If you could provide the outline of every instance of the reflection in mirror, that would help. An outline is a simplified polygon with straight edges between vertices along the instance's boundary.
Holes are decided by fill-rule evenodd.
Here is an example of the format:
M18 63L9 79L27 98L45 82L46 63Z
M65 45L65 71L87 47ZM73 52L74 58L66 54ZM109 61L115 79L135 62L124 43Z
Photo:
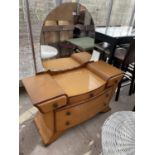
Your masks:
M41 57L44 68L49 69L51 60L58 58L61 58L68 57L72 54L76 52L81 52L85 51L92 52L94 45L94 40L95 32L93 19L88 11L85 7L78 3L63 3L50 12L46 18L43 24L40 38L41 52Z

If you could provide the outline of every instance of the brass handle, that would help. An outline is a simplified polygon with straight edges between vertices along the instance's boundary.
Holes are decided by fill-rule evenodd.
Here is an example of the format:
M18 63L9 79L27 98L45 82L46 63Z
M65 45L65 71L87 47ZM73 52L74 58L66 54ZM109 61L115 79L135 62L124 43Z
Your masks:
M68 120L66 123L67 126L71 124L70 123Z
M71 113L72 112L68 111L67 110L66 115L71 115Z
M54 109L58 107L58 103L54 103L53 106Z

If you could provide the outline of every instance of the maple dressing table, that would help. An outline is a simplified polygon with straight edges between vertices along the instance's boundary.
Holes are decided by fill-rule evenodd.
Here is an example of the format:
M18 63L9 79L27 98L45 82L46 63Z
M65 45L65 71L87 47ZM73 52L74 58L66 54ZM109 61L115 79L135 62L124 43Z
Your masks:
M29 95L33 105L38 108L38 112L34 119L37 127L41 136L43 143L46 145L51 143L59 137L65 130L81 123L91 118L100 112L106 112L110 110L109 103L119 82L123 76L123 72L120 70L108 64L103 61L92 62L90 61L91 55L86 52L76 53L67 58L62 58L44 61L44 65L48 71L41 73L34 76L23 79L23 83Z

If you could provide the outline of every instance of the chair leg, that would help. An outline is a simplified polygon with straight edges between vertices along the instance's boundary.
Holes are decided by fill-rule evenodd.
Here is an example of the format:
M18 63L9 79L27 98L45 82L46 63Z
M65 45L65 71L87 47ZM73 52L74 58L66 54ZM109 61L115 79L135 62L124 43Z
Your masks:
M116 94L115 101L118 101L120 92L121 85L121 81L118 85L117 91Z
M134 86L134 82L132 83L131 81L129 92L129 96L131 96L133 92Z
M106 61L106 57L102 52L101 54L101 60L102 60Z
M135 84L134 82L133 89L132 93L135 93Z
M129 92L129 97L134 91L135 79L135 75L133 73L133 77L131 81Z

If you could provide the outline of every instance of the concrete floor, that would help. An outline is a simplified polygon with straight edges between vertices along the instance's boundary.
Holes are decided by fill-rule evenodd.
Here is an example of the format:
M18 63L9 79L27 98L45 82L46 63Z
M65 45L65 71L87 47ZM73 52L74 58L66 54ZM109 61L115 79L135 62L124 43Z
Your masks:
M68 130L53 143L47 147L43 146L42 142L41 141L40 136L33 121L34 114L26 120L21 123L19 127L20 131L20 155L102 155L101 138L101 127L103 124L106 118L116 111L128 110L132 110L134 106L135 102L135 95L133 94L132 96L128 96L128 93L129 87L125 87L121 89L119 101L117 102L114 101L114 96L110 104L111 109L112 110L106 113L101 113L97 115L91 119L79 125ZM26 90L21 90L20 93L20 99L19 97L20 105L20 116L21 116L27 112L28 110L32 108L31 102L25 91Z

